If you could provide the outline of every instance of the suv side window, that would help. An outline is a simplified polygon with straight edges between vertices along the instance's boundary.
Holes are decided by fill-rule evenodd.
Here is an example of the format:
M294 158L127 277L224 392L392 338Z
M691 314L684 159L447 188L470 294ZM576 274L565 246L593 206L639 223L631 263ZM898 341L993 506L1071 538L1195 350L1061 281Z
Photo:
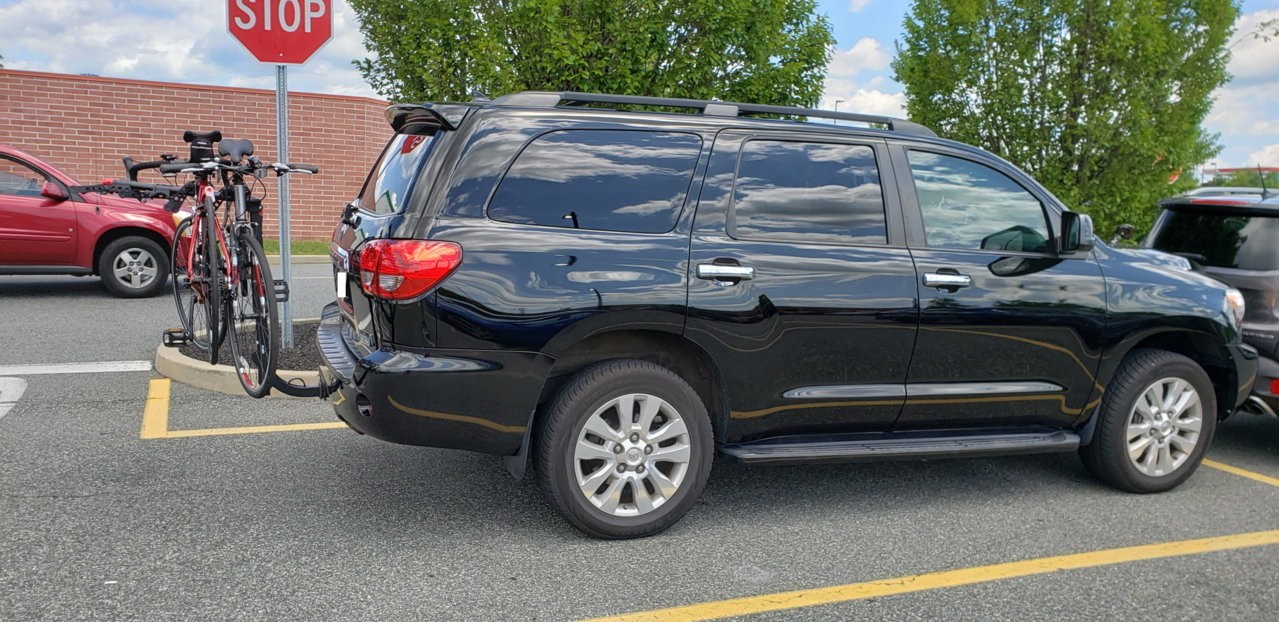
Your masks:
M992 168L966 159L935 153L911 150L908 155L923 221L927 245L933 247L1033 252L1048 252L1050 235L1042 204L1024 188L1004 174Z
M870 146L859 145L771 140L751 140L742 145L734 189L733 209L730 213L729 233L735 238L842 244L887 244L884 202L874 150Z
M43 184L50 180L47 176L26 165L0 156L0 195L4 195L28 197L39 197Z
M499 184L488 207L489 218L499 221L555 227L642 233L662 233L672 230L684 204L702 146L702 138L693 134L647 131L611 130L563 130L543 134L527 145L517 157Z

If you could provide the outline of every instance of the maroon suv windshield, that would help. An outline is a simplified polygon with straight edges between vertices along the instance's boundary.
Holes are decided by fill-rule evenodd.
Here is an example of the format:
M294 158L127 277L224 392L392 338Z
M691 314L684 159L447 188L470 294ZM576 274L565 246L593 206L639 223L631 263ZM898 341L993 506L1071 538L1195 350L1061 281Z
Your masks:
M1162 251L1181 254L1207 266L1263 271L1279 270L1279 218L1245 213L1241 211L1194 211L1172 210L1167 213L1161 227L1156 231L1151 247Z

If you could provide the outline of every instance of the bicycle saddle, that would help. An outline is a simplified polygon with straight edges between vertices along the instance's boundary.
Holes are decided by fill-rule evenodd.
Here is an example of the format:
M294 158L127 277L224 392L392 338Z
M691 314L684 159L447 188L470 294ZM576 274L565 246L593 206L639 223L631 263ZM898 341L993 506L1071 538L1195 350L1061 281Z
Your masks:
M238 163L245 157L254 154L254 145L249 139L225 139L219 142L218 150L220 155L229 157L232 162Z
M201 162L213 159L213 151L212 144L222 140L221 132L217 130L201 133L188 130L184 132L184 141L191 144L189 162Z

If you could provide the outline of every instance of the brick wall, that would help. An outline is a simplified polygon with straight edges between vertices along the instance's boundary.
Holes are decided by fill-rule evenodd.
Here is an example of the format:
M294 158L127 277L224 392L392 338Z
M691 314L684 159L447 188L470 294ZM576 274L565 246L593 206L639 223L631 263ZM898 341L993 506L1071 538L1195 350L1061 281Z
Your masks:
M255 144L255 155L267 162L276 161L274 91L69 75L0 69L0 140L58 167L87 185L106 177L125 177L120 158L127 155L139 160L155 160L160 153L172 153L184 158L188 148L181 138L184 130L220 130L227 138L248 138ZM371 164L392 133L383 115L386 102L368 98L290 92L289 99L291 161L319 166L319 176L295 175L291 183L291 227L294 240L327 240L343 206L358 193ZM266 179L265 220L267 238L278 235L277 182L271 177ZM161 182L155 171L144 172L140 180Z

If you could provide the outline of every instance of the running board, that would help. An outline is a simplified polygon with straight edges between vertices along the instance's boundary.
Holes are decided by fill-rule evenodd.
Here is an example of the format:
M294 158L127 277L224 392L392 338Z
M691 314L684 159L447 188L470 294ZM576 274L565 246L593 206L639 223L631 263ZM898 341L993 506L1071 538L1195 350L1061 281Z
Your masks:
M722 452L744 463L772 464L855 461L990 456L1076 450L1081 443L1077 433L1061 430L1036 432L999 433L934 436L895 434L776 438L723 446Z

